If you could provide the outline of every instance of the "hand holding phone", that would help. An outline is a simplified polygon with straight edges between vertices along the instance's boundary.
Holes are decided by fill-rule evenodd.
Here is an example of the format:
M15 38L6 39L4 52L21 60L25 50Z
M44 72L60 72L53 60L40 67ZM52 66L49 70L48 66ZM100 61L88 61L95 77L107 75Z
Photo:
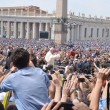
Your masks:
M71 103L59 102L58 103L53 101L53 99L49 104L45 104L41 110L48 110L46 109L50 110L54 109L52 110L61 110L59 109L63 108L63 110L73 110L73 106L75 106Z
M73 110L73 108L72 108L74 105L72 103L62 102L61 103L58 110L61 108L64 108L64 110ZM59 103L55 102L54 101L54 106L53 107L57 105Z
M78 78L78 82L85 82L85 79L83 78Z

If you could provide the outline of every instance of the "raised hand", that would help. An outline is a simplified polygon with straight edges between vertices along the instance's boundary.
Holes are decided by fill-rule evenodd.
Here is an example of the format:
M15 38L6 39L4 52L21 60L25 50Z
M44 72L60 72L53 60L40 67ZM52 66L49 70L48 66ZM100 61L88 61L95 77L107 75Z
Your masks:
M71 93L71 89L73 85L73 82L69 80L70 81L65 82L63 87L62 94L61 102L66 102L67 98Z
M60 81L59 80L56 75L52 74L54 75L52 75L53 83L55 86L56 87L61 87Z
M98 70L100 71L96 73L96 74L97 79L102 79L102 80L107 78L107 77L110 73L110 69L108 68L103 68Z
M41 110L59 110L64 110L64 108L60 108L60 109L59 108L61 104L61 102L59 102L55 105L53 109L52 108L53 104L54 106L54 101L52 100L49 104L45 104Z

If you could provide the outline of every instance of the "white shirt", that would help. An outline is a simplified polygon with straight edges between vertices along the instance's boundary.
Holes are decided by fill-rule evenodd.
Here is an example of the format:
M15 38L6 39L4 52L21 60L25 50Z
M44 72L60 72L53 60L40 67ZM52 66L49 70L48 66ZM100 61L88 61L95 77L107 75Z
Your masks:
M49 53L48 51L45 57L45 59L47 63L47 65L54 65L54 63L55 59L56 59L60 58L60 54L54 54L56 55L52 54L49 50Z

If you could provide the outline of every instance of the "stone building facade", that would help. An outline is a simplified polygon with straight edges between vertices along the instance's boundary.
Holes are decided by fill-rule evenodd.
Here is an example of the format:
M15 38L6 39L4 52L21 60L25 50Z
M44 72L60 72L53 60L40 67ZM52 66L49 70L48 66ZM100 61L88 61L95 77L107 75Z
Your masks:
M52 15L36 6L26 6L24 7L1 7L0 10L0 37L13 38L17 38L36 39L40 39L40 32L48 32L48 39L50 39L54 40L56 35L54 31L55 29L55 23L57 22L56 15L54 12ZM77 16L73 14L75 13L70 13L69 15L68 13L67 22L63 26L67 28L67 40L65 41L70 41L72 42L76 40L90 40L95 39L93 40L102 39L110 39L110 21L109 17L105 19L101 18L103 17L97 18L96 16L94 17L88 16L90 17L85 17L85 14L84 14Z

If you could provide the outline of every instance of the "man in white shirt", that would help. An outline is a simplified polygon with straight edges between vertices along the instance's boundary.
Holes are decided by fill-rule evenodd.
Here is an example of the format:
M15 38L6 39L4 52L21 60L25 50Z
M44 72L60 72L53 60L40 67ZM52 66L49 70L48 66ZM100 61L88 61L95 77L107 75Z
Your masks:
M58 59L62 56L59 54L54 54L55 50L54 52L54 48L50 48L50 49L47 53L45 57L45 59L47 63L47 65L53 65L54 67L54 63L55 59Z

